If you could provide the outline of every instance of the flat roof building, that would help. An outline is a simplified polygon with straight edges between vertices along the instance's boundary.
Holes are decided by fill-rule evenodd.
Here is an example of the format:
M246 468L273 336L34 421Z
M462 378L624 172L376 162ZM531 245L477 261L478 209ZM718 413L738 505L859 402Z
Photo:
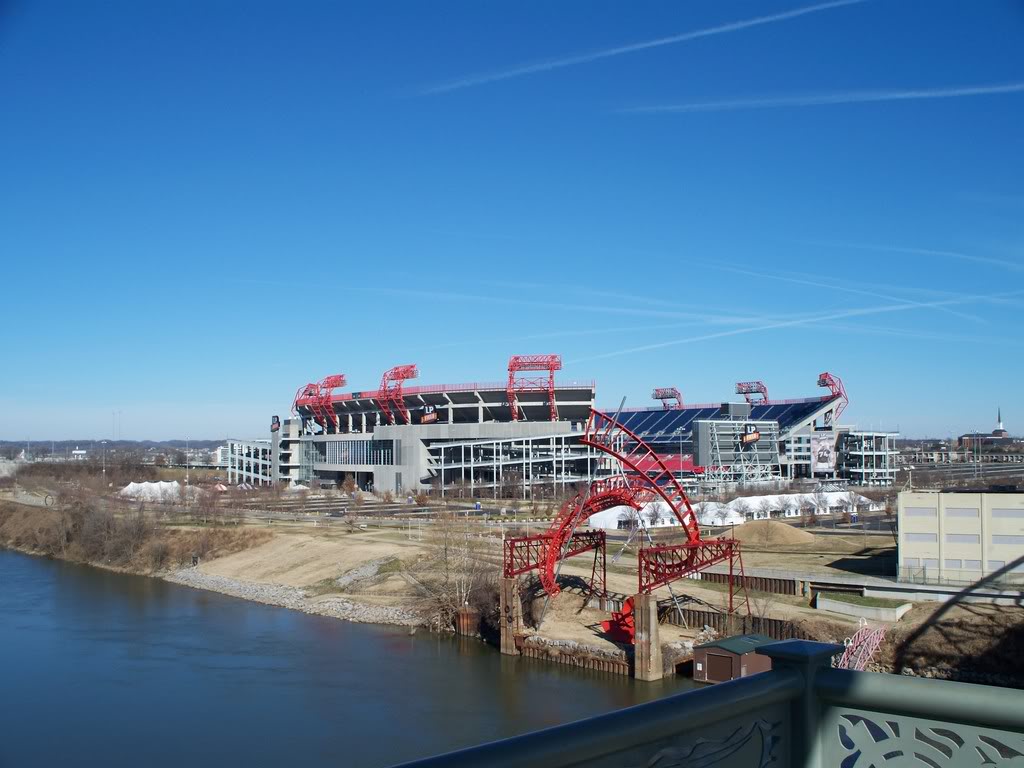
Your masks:
M938 583L969 584L991 574L998 573L997 581L1001 583L1024 583L1024 492L1008 489L990 490L903 491L898 496L898 556L900 580L918 583Z

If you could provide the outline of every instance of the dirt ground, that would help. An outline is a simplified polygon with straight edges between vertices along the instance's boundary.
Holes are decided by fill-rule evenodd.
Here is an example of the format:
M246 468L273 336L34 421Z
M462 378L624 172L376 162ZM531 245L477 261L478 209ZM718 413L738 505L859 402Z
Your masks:
M211 574L260 583L269 583L295 587L309 587L327 579L336 578L367 562L390 556L401 558L417 557L423 549L411 542L403 542L387 531L361 531L357 533L326 533L312 532L308 529L280 533L276 531L269 542L246 551L220 558L200 566L200 570Z

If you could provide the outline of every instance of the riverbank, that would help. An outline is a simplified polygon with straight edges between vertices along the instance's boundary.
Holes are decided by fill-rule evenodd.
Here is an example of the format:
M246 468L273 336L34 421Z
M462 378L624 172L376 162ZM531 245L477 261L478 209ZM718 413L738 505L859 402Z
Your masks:
M303 589L281 585L248 582L217 575L202 572L195 568L183 568L170 572L151 574L157 577L176 584L215 592L240 599L301 611L305 613L326 616L352 622L395 625L414 627L421 626L425 623L415 612L397 607L366 604L331 595L310 595Z

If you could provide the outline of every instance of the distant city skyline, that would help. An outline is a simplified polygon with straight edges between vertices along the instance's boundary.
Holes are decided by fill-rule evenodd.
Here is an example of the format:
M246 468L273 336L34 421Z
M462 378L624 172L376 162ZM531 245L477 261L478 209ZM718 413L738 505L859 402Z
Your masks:
M1021 310L1024 302L1024 5L1008 2L915 4L870 0L595 5L586 2L494 4L376 6L311 2L298 11L260 0L249 4L149 3L75 4L43 1L0 5L0 250L7 268L2 440L265 437L271 415L286 415L297 386L344 372L353 390L372 390L392 364L418 363L421 384L503 379L509 354L560 353L564 379L595 379L600 406L647 406L653 387L677 386L687 402L728 401L738 380L764 379L774 397L813 397L822 370L841 375L851 398L842 423L940 439L993 428L997 407L1012 435L1024 419L1009 390L1024 374Z

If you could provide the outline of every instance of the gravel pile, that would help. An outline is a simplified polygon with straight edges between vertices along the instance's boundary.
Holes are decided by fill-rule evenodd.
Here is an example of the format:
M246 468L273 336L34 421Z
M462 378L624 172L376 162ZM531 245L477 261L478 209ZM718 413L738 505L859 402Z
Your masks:
M386 564L396 559L393 557L382 557L362 564L355 568L348 571L336 579L337 587L344 588L359 582L376 577L380 568Z
M191 568L184 568L165 575L166 580L177 584L216 592L241 599L297 610L310 614L322 615L354 622L417 626L423 623L417 615L410 611L400 608L362 604L338 597L325 597L309 599L302 589L280 585L249 583L225 577L203 573ZM374 574L378 566L374 566Z

